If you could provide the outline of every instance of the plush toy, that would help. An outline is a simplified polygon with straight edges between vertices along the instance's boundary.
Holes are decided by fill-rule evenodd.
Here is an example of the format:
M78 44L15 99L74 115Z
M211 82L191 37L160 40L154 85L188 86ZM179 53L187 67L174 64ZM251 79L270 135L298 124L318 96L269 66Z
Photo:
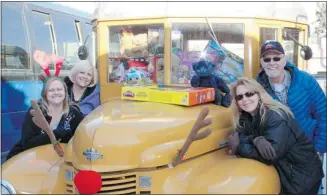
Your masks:
M156 78L158 80L156 80L158 84L163 84L164 82L164 58L158 58L156 66L157 70L156 71L156 75L157 73Z
M194 87L208 87L215 88L215 104L217 105L221 105L225 107L229 107L231 104L232 99L229 88L222 78L221 78L214 73L215 65L209 61L203 60L201 58L201 60L192 64L194 70L196 74L192 77L191 82L191 86ZM221 91L226 94L223 97L223 94L219 91Z
M125 48L123 55L123 56L130 57L148 57L148 51L147 34L145 33L142 34L134 35L132 41L132 47L130 48ZM126 44L129 45L131 44ZM131 41L130 39L129 41Z
M122 28L120 34L121 32L121 41L120 39L121 43L120 52L123 57L125 54L125 50L129 50L133 48L133 34L131 30L131 28Z
M150 80L149 79L149 74L145 71L143 69L137 68L130 68L126 73L124 76L122 81L123 81L128 85L144 85L151 84Z

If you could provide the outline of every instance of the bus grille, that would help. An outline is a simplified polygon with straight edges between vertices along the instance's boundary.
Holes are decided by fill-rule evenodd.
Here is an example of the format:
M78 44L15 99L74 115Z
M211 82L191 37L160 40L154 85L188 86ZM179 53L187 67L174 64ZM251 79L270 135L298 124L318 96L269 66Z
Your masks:
M123 174L123 173L118 174L108 173L101 173L102 181L102 187L98 194L136 194L137 191L136 186L136 174L131 172L132 173L127 173Z
M137 177L135 173L133 172L127 172L121 171L123 172L105 173L100 173L100 174L102 178L102 187L100 191L96 194L119 194L123 195L132 194L137 194ZM73 181L66 181L66 194L79 194L79 193L74 184ZM73 173L73 178L78 172L78 170L74 169L71 163L66 163L66 169L70 170L74 170Z

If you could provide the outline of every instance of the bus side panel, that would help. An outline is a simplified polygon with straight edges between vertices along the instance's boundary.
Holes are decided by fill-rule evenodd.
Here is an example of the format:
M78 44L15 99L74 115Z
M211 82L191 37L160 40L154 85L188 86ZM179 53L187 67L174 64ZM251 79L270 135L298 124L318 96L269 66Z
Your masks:
M1 123L2 135L1 139L2 147L2 152L4 152L4 156L2 156L2 160L8 152L21 137L21 129L22 125L26 112L30 106L30 100L33 99L38 100L41 94L40 93L43 86L42 82L24 81L1 81L2 90L1 97L2 98L1 105L1 117L2 125Z
M18 48L25 43L21 42L26 40L26 47L22 48L28 56L28 65L25 65L24 69L15 69L18 65L19 61L14 62L10 61L11 67L1 65L3 70L1 75L2 99L1 105L2 109L1 114L1 123L2 134L1 141L2 145L1 156L1 163L5 162L6 157L8 153L21 137L22 124L27 111L30 106L30 99L38 100L41 94L42 84L38 77L43 72L39 65L33 60L33 51L40 49L46 49L51 51L55 44L64 44L68 47L72 41L75 42L74 36L76 32L74 30L76 21L80 22L83 40L84 42L88 33L92 31L89 18L84 18L80 17L74 13L65 13L56 9L49 9L49 7L57 7L52 3L48 3L48 6L35 5L30 3L19 3L5 2L6 7L11 8L11 12L7 12L6 18L15 18L15 20L10 20L10 23L15 23L15 26L21 26L20 32L25 32L25 39L19 39L12 36L18 36L13 33L7 33L8 39L1 44L7 47ZM47 30L48 26L43 25L46 16L50 16L51 26L54 19L56 25L54 29L53 35ZM70 28L70 36L61 35L61 41L57 40L59 37L58 33L63 33L68 24ZM9 60L6 55L14 55L17 60L18 51L14 50L9 50L17 53L8 54L2 52L1 60ZM48 38L49 41L51 36L53 36L51 43L45 42L42 37ZM67 70L61 70L61 76L67 76ZM60 22L62 18L65 22ZM48 55L53 55L50 51ZM55 70L51 70L52 75Z

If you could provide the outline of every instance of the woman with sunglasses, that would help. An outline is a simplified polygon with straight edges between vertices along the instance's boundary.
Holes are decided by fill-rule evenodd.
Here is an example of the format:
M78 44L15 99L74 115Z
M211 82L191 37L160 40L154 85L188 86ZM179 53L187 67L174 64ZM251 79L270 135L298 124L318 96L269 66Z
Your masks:
M269 95L259 83L252 79L246 78L240 78L233 87L232 91L235 103L234 103L236 127L236 132L229 136L228 141L230 149L230 153L246 158L257 160L268 165L273 165L279 174L281 185L281 194L313 195L317 195L323 176L322 163L316 151L314 146L307 138L304 132L298 124L289 108L275 100Z

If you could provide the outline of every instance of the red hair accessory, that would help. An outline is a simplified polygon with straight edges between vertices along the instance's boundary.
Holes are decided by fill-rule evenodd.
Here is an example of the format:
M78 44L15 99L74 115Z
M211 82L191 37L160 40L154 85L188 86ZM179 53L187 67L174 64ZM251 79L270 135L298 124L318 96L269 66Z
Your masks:
M35 52L34 50L33 56L34 60L39 64L45 73L48 78L43 77L45 76L40 76L40 78L43 82L52 77L49 68L50 63L53 62L55 66L56 71L54 76L58 76L62 67L63 63L65 59L61 57L59 57L54 54L51 55L53 56L48 56L44 51L36 50Z

